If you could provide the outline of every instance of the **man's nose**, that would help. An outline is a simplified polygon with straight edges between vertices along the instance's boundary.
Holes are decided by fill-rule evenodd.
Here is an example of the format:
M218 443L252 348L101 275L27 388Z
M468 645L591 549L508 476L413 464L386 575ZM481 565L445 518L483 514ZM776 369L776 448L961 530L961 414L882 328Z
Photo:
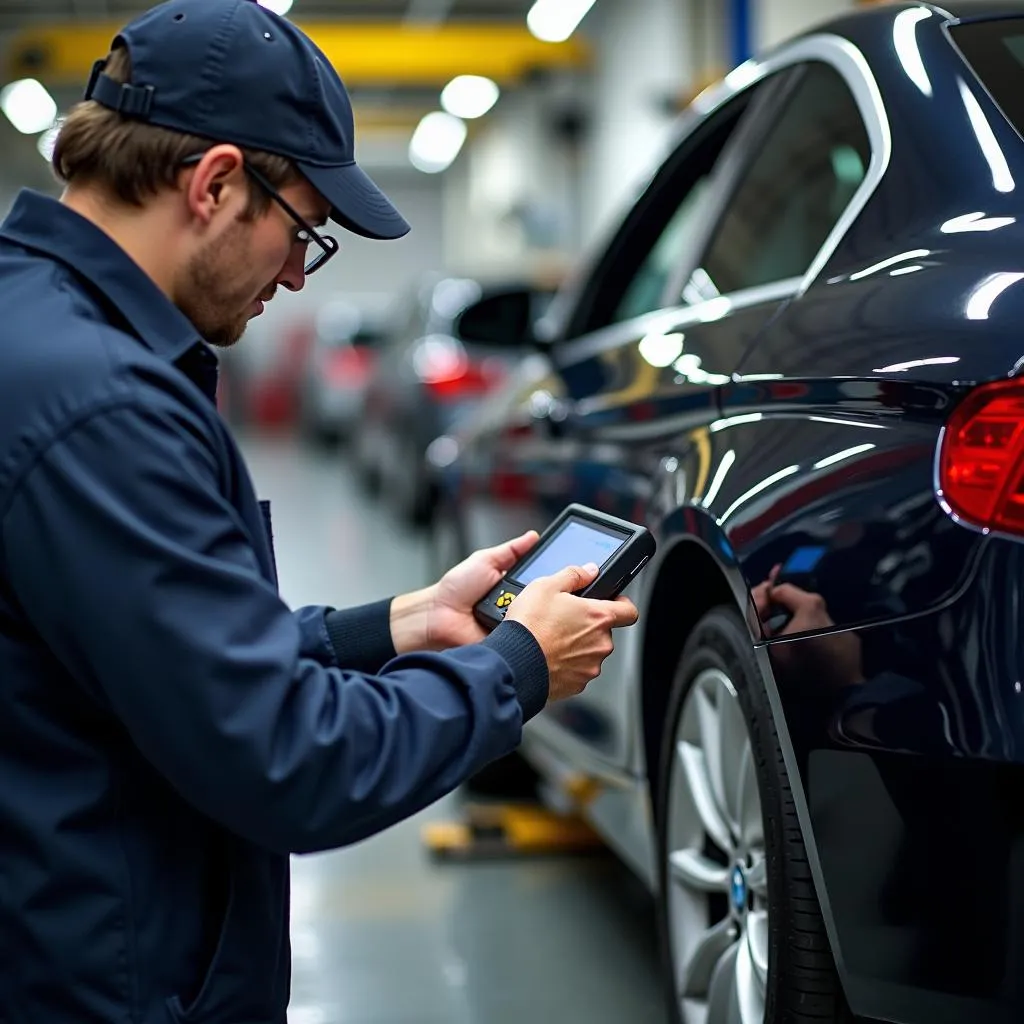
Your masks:
M292 249L288 259L285 264L275 283L284 287L293 292L300 292L304 286L306 278L305 267L307 248L304 244L296 244Z

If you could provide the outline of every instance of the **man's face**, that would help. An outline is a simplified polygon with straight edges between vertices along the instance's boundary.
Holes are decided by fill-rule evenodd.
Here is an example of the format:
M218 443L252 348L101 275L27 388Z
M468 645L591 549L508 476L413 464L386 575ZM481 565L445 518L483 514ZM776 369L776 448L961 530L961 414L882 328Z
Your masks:
M205 242L189 261L177 299L179 306L210 345L229 348L240 339L250 319L260 314L281 285L292 291L300 291L305 282L304 267L307 256L307 245L296 240L300 228L276 202L271 202L268 209L253 220L245 220L237 213L222 230ZM303 181L280 190L281 195L311 226L318 227L326 221L328 204L309 183Z

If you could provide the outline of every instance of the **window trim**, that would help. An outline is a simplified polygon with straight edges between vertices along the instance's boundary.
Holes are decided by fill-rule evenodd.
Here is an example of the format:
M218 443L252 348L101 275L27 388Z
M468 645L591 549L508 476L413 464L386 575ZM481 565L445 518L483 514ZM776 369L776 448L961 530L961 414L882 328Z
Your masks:
M889 166L892 153L892 135L888 116L877 81L862 51L850 40L832 33L814 33L783 46L764 57L751 59L702 92L682 115L670 145L661 152L658 163L646 180L652 182L665 164L725 105L769 76L795 68L804 63L821 62L830 65L846 83L861 114L871 150L871 158L863 181L834 225L805 274L797 280L799 284L784 297L800 298L813 284L879 186ZM564 296L565 303L557 300L540 327L541 337L552 340L554 349L574 348L574 343L592 336L564 337L590 279L613 241L614 235L604 240L595 262L588 262L579 278L580 290ZM693 246L693 259L683 262L695 264L680 267L678 295L712 238L718 215L734 194L731 189L715 201L716 214L703 237ZM605 336L631 321L605 326L592 333ZM780 282L767 282L763 287L776 291ZM619 227L625 229L629 213ZM721 296L733 298L735 293Z
M888 117L877 82L863 53L851 41L832 33L818 33L798 40L764 59L748 61L729 74L722 82L712 86L693 102L701 121L710 116L733 96L755 85L769 75L815 63L824 63L833 69L845 82L860 113L870 146L871 158L863 180L799 281L793 297L800 297L812 286L882 181L891 159L892 139ZM739 179L732 181L719 203L718 214L723 213L735 194ZM696 257L698 263L710 245L718 225L718 217L702 242ZM695 267L680 268L678 296ZM763 131L769 134L784 114L784 109ZM748 153L741 162L744 172L756 157ZM778 282L764 282L767 287Z

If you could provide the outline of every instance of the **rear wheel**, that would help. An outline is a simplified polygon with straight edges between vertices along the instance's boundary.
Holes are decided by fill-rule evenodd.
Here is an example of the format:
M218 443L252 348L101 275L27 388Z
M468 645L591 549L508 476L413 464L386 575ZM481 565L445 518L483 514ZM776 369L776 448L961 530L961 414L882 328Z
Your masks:
M659 916L669 984L670 1020L679 1024L839 1024L853 1020L846 1009L816 897L779 742L746 627L734 609L722 607L707 614L690 635L676 674L662 751L659 826L661 885Z

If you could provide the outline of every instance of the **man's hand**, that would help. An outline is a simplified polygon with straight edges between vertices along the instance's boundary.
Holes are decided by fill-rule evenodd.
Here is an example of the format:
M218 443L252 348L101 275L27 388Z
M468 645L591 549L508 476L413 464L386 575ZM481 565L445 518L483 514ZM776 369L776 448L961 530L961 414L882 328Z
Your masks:
M810 636L791 644L782 644L772 649L772 658L777 670L783 674L796 671L804 675L813 675L823 687L844 687L862 684L861 643L854 631L828 632L835 624L821 595L804 590L792 584L775 582L780 568L775 565L768 579L753 589L752 596L767 637L781 637L806 632L820 632L825 635ZM776 635L766 626L774 608L782 608L792 617Z
M391 610L391 633L396 652L400 654L416 650L439 650L481 642L488 634L474 619L473 608L519 559L534 547L539 538L537 531L530 531L517 538L493 548L479 550L447 572L436 584L414 593L394 598Z
M614 650L612 635L613 628L633 625L638 620L638 612L633 602L623 596L613 601L594 600L575 596L575 592L590 584L599 572L596 565L567 568L552 576L540 578L529 584L515 600L506 614L506 620L517 621L531 632L544 653L549 668L549 700L554 701L577 695L600 673L603 662Z

